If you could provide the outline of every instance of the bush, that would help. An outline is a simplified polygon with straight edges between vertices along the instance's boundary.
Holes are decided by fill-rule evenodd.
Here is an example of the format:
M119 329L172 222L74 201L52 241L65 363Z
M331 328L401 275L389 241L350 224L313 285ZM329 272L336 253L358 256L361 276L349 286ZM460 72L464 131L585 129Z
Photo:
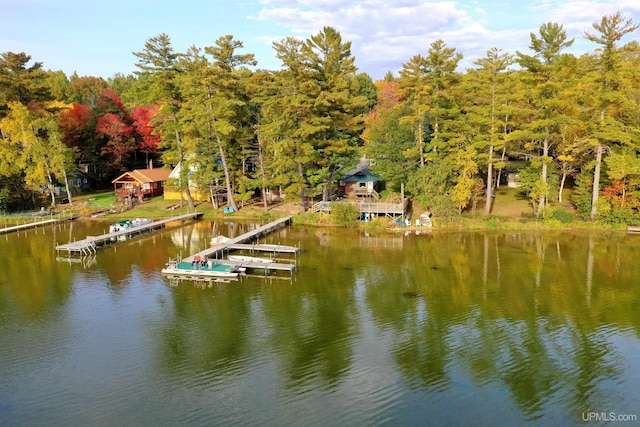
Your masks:
M388 227L390 222L389 218L383 217L377 217L365 224L365 228L368 229L372 230L377 229L384 229Z
M331 219L334 224L339 226L352 228L357 226L359 222L359 210L356 204L352 203L332 203L331 210Z
M0 189L0 212L3 213L7 213L9 210L11 202L11 195L8 189L4 188Z
M301 224L305 224L309 225L318 224L321 220L321 214L316 213L306 212L306 213L295 215L292 219L294 223Z
M612 225L629 224L634 224L638 222L638 216L633 209L627 206L615 206L608 209L602 209L598 211L597 218L600 221L606 224Z
M545 214L545 219L557 220L559 222L563 224L567 224L572 223L575 219L574 215L570 212L563 209L553 209L549 214Z

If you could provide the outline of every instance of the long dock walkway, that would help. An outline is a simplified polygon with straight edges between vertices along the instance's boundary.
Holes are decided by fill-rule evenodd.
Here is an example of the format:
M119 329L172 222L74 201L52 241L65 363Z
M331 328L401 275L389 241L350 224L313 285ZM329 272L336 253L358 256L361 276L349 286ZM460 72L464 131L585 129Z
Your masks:
M56 246L56 251L71 254L75 253L85 255L96 252L97 247L118 240L118 237L125 236L130 236L164 227L167 223L189 219L196 219L202 216L202 213L195 212L165 219L138 226L131 228L96 236L88 236L84 239L67 243Z
M44 220L38 220L31 222L27 222L23 224L19 224L14 226L5 227L0 229L0 234L23 230L37 227L45 225L57 223L66 221L77 218L75 217L66 217L64 218L56 218Z
M217 258L223 255L225 251L237 248L243 243L267 234L285 225L291 220L291 216L288 216L259 227L241 235L214 246L192 255L183 259L183 262L192 262L197 255L203 260L210 257ZM261 250L279 252L288 252L292 253L300 251L299 249L291 246L275 245L246 245L246 249L260 250L257 248L264 248Z

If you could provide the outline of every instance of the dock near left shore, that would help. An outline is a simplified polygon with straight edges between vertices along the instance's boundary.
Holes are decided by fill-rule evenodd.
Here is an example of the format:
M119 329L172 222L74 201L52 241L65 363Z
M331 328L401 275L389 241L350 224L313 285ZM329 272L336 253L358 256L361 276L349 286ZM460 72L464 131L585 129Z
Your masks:
M26 222L22 224L6 227L0 229L0 234L29 229L51 224L72 220L78 218L75 216L72 217L56 218L49 219L35 220L32 222Z
M151 223L115 232L108 233L97 236L88 236L84 239L67 243L66 244L56 245L56 252L67 252L69 255L74 254L87 255L95 252L97 247L118 240L118 237L124 236L128 237L145 232L165 227L168 223L190 219L198 219L204 214L195 212L152 222Z

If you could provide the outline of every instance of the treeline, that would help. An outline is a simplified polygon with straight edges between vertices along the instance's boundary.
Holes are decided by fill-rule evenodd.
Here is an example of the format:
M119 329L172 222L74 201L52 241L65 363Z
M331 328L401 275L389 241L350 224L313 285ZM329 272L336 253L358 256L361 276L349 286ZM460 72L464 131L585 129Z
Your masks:
M175 52L166 33L150 38L139 52L134 52L138 71L132 76L117 75L107 81L42 70L42 64L30 65L27 54L4 53L0 63L0 110L2 137L0 144L0 209L13 205L16 197L61 183L79 163L91 165L92 178L101 186L123 171L154 161L174 166L180 163L182 176L176 182L193 206L192 188L213 192L223 185L230 207L261 190L266 208L266 190L283 192L288 200L329 199L335 191L334 181L356 164L363 151L374 163L373 168L394 186L405 184L405 192L437 215L457 215L480 204L489 215L501 175L515 171L536 215L546 215L552 199L573 203L584 217L613 222L635 222L640 205L640 126L640 46L635 41L622 45L620 40L639 26L619 14L604 17L584 33L594 45L593 52L577 57L564 51L573 44L560 24L546 23L531 35L531 45L513 55L494 47L469 70L456 71L463 56L440 39L404 64L397 78L390 73L375 84L367 74L357 72L349 44L330 26L306 40L287 38L274 44L275 55L282 61L282 70L258 70L253 55L241 53L242 43L227 35L218 39L212 47L191 47L184 53ZM563 200L563 191L568 180L573 183L572 200Z

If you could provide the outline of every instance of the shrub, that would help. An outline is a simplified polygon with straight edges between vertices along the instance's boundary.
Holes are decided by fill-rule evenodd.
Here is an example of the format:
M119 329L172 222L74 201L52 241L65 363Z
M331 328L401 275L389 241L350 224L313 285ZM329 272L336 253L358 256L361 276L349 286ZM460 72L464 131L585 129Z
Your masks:
M571 223L575 220L574 215L570 212L563 209L554 209L547 215L545 215L545 219L549 219L556 220L563 224L567 224Z
M0 189L0 212L3 213L8 213L11 202L11 195L8 189L4 188Z
M633 209L627 206L614 206L607 209L603 209L598 211L597 219L602 222L606 224L612 225L627 224L632 224L636 223L638 219L638 215L633 211Z
M333 203L331 207L331 219L334 224L339 226L352 228L357 226L359 222L359 210L356 204L352 203Z
M383 217L377 217L365 224L365 228L368 229L384 229L388 227L389 225L389 218Z
M306 212L307 213L303 213L293 216L292 219L293 222L299 224L316 224L318 223L320 218L320 214L316 213Z

